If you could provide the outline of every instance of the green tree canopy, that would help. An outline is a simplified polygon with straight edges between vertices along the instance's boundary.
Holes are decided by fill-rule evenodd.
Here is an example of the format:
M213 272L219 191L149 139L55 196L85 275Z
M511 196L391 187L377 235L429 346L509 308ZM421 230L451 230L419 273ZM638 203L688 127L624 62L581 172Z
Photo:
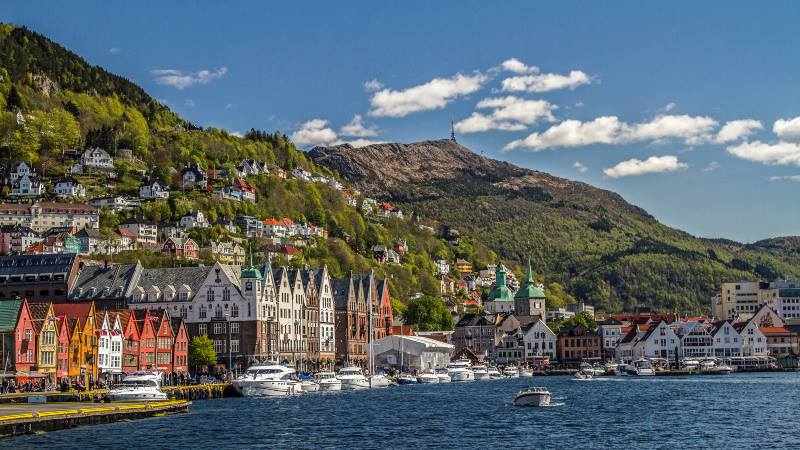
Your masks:
M578 313L573 317L569 319L563 321L559 324L559 328L563 328L572 326L579 325L589 330L594 330L597 326L594 316L589 312L583 311Z
M206 335L200 335L192 338L190 342L189 359L190 365L196 368L203 365L208 366L213 365L217 363L217 357L212 340Z
M406 323L412 326L415 330L424 331L437 331L452 330L455 325L454 321L449 311L441 299L426 295L408 301L403 317Z

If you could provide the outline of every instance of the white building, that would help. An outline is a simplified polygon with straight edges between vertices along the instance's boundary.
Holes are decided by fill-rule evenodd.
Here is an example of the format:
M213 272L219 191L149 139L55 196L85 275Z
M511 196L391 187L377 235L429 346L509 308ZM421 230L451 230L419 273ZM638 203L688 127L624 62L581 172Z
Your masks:
M120 377L122 373L122 346L124 335L118 314L109 314L108 311L95 312L95 323L97 324L99 333L98 340L98 356L97 367L99 371L105 377L107 381L111 381L115 377Z
M170 195L168 186L164 185L158 180L153 178L148 180L141 185L139 189L139 198L147 200L154 199L164 199L169 198Z
M449 263L445 260L444 259L440 259L435 261L437 275L445 275L449 273L450 271L450 267Z
M134 217L120 224L120 230L126 230L135 236L136 242L146 246L148 245L153 246L158 244L158 228L157 224L148 220L134 216Z
M546 324L543 320L537 319L522 328L526 360L530 361L538 357L547 356L552 361L557 360L557 336Z
M55 191L58 196L69 197L86 197L86 192L85 187L72 177L70 176L66 176L55 183Z
M45 189L43 183L34 175L23 175L15 181L12 182L11 196L20 197L38 197L45 194Z
M48 202L36 202L32 204L0 204L0 225L24 225L38 232L44 232L54 227L95 228L99 228L99 215L97 209L89 205L79 204Z
M703 324L694 322L682 323L674 323L670 326L676 333L680 340L680 349L679 356L682 358L705 358L714 356L714 352L713 337L710 329Z
M141 202L137 199L128 198L121 196L108 196L106 197L102 197L94 198L88 201L89 204L97 208L106 208L112 211L119 211L130 210L140 206Z
M320 310L319 315L319 321L320 353L331 353L335 356L336 348L335 325L335 308L331 280L326 264L318 273L317 281L318 285L319 306Z
M290 271L284 267L272 270L278 303L278 349L281 360L297 361L306 350L302 334L303 320L303 307L306 302L305 295L299 270Z
M90 168L102 170L109 170L114 168L113 158L104 149L97 148L87 150L82 154L80 162L83 168Z
M210 224L203 213L199 211L191 211L180 218L180 226L185 229L196 228L208 228Z
M601 340L601 344L603 356L607 358L614 356L614 351L619 341L622 337L622 322L612 319L608 319L607 321L599 323L598 327Z
M13 183L13 182L18 180L24 176L35 176L35 169L30 165L24 162L19 162L14 165L9 173L9 181Z
M376 367L383 367L387 366L400 369L401 365L406 370L413 370L420 371L446 367L454 351L454 346L437 340L419 336L390 335L373 342L373 351Z
M301 167L296 167L298 168L293 169L291 173L293 177L299 179L307 181L311 180L311 178L312 174Z
M634 359L645 358L663 358L669 360L674 360L676 353L680 351L680 340L667 322L663 320L651 326L644 335L635 342L632 349Z
M729 320L716 323L711 333L714 356L721 358L730 357L741 356L742 352L742 342L739 334Z

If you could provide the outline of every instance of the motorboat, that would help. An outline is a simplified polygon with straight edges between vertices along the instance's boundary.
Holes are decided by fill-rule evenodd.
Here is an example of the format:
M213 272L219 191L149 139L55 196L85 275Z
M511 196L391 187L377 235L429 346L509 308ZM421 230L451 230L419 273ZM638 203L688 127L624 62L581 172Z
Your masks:
M447 383L451 382L451 378L446 368L440 368L435 370L435 372L439 380L439 383Z
M714 369L717 363L713 360L707 359L702 361L701 360L699 367L701 371L710 371Z
M606 363L605 366L605 370L606 374L610 375L614 375L618 374L620 365L619 364L611 363Z
M625 371L627 375L634 376L655 376L655 370L649 360L643 358L634 361L630 364L626 366Z
M473 372L475 380L488 380L490 377L486 365L482 364L477 364L470 367Z
M341 390L357 390L370 388L369 381L360 368L355 366L348 366L339 370L337 377L341 382Z
M504 376L510 378L515 378L519 377L519 371L517 367L512 365L504 368L503 373Z
M516 406L527 406L544 407L549 406L551 398L551 394L545 387L531 387L526 389L520 390L514 400L513 404Z
M593 366L587 363L582 363L580 366L580 370L585 373L595 376L600 376L605 375L605 368L598 365L597 366Z
M437 374L432 370L428 370L418 376L418 382L421 384L438 384L439 378Z
M398 376L396 380L399 385L410 385L417 384L417 379L411 375L403 373Z
M583 381L586 380L590 380L594 377L591 373L585 372L582 370L575 373L574 378L575 380L579 380Z
M239 394L246 397L281 396L293 395L301 392L300 382L297 380L295 371L288 367L275 363L269 363L265 364L257 364L250 367L241 375L233 380L233 385Z
M112 401L132 401L167 400L167 394L161 390L162 373L155 371L137 371L128 375L118 384L111 387L107 395L108 399Z
M502 378L503 376L497 368L496 366L489 366L487 370L487 371L491 380Z
M531 368L527 367L520 367L519 372L519 376L522 377L532 377L533 375L533 371Z
M734 368L728 365L724 364L718 364L714 369L715 374L716 373L723 374L729 374L733 372Z
M322 371L314 374L314 379L317 383L321 392L340 391L342 388L342 382L337 378L335 373L331 371Z
M470 368L471 365L469 359L463 358L456 361L451 362L447 367L448 373L450 376L452 381L456 382L469 381L474 381L474 374Z
M392 385L392 381L383 374L374 374L369 377L369 383L371 388L385 388Z
M316 381L309 379L299 382L300 392L305 393L309 393L318 392L320 389L320 385Z

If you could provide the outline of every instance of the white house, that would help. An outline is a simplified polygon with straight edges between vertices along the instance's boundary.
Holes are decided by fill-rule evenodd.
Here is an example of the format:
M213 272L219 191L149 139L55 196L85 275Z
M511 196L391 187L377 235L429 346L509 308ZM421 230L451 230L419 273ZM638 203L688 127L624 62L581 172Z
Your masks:
M685 358L706 358L714 355L713 338L708 328L702 324L695 322L687 323L673 323L672 327L676 334L680 340L680 357Z
M45 189L43 183L34 175L23 175L15 181L12 182L11 196L24 197L38 197L45 194Z
M312 174L301 167L296 167L298 168L293 169L291 173L293 177L307 181L310 181L311 179Z
M206 189L208 182L208 174L197 164L192 164L184 167L181 172L183 189L193 189L196 187L202 189Z
M204 215L201 211L191 211L180 218L180 226L185 229L194 228L208 228L210 224Z
M9 173L9 181L13 183L13 182L18 180L24 176L35 176L35 169L31 166L24 162L19 162L14 165Z
M120 196L109 196L105 197L101 197L90 199L88 203L96 208L107 208L113 211L120 211L133 209L141 205L141 202L137 199L128 198Z
M86 192L85 187L72 177L70 176L65 176L65 177L57 181L55 185L55 191L57 195L65 197L86 197Z
M120 231L122 235L122 230L126 230L135 236L136 242L146 245L154 245L158 244L158 226L153 222L144 219L142 218L134 217L120 224Z
M746 322L734 324L734 328L737 329L742 344L741 347L741 356L767 356L767 338L759 329L757 322L752 318Z
M97 229L85 228L75 233L75 237L81 242L81 254L90 254L95 253L99 244L105 240L104 236Z
M449 263L445 260L444 259L440 259L435 261L436 268L438 276L439 275L445 275L449 273L450 271L450 267Z
M114 165L113 158L105 150L98 148L89 149L84 152L81 157L81 165L85 168L91 168L105 170L113 169Z
M660 322L651 325L647 331L633 346L633 359L646 358L664 358L670 360L675 359L676 351L680 352L680 340L666 321L662 319Z
M164 199L169 198L170 193L168 187L164 185L158 180L154 178L148 180L141 185L139 189L139 197L146 200L163 198Z
M604 357L613 357L614 351L620 339L623 337L622 332L622 322L610 318L603 322L599 323L599 332L601 339L601 346Z
M525 358L530 361L538 357L547 356L552 361L557 360L557 335L547 326L543 320L538 318L522 328L525 351Z
M714 327L711 332L712 341L714 356L722 358L741 356L742 350L742 344L740 336L730 321L721 321L714 324Z
M107 311L96 313L95 321L98 326L98 353L97 368L104 378L109 382L115 376L119 377L122 373L122 344L124 336L118 314L109 315Z

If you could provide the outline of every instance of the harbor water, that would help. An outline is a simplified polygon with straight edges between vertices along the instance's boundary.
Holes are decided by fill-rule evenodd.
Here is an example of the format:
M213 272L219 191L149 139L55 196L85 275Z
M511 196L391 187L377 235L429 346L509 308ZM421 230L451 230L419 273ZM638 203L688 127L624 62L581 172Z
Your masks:
M800 401L800 373L755 373L720 376L656 377L611 377L580 382L564 376L392 387L388 389L302 395L286 398L231 398L194 402L188 414L183 414L12 438L0 441L1 447L24 449L71 448L123 448L567 448L800 448L800 435L796 431L796 408ZM524 408L511 406L517 390L529 386L545 386L552 392L552 406L545 408Z

